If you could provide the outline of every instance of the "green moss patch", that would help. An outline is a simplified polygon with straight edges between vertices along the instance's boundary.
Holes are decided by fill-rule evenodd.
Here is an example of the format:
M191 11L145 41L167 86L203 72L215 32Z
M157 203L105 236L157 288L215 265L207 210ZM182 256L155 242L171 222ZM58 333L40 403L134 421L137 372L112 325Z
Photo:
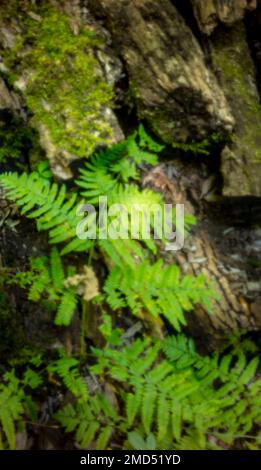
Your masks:
M111 131L103 116L105 107L109 105L113 95L111 87L104 81L97 61L93 52L93 48L99 45L100 41L89 28L84 28L78 34L74 34L71 28L69 18L51 7L37 11L41 20L36 20L27 15L22 19L23 32L14 49L9 53L6 62L11 71L15 71L13 78L25 96L27 105L32 114L32 121L36 126L40 124L47 128L53 142L58 148L79 157L92 153L96 146L109 139Z

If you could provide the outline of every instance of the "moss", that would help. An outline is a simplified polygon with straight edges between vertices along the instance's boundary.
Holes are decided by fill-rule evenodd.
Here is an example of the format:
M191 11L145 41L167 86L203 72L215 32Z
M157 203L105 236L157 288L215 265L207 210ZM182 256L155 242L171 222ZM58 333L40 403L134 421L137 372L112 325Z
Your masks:
M215 147L221 147L230 141L230 135L224 131L218 131L210 133L208 136L201 140L192 140L190 135L188 129L180 127L180 125L174 120L172 115L170 113L168 121L166 118L166 109L154 109L151 111L147 109L142 111L138 114L141 120L146 120L149 126L154 134L160 136L161 140L168 145L183 152L198 155L210 155ZM132 85L132 95L138 104L138 94L135 95L135 89ZM177 136L174 141L172 137L176 135ZM139 103L137 107L139 108Z
M215 68L218 70L222 86L228 98L237 122L235 135L239 145L245 149L249 156L251 152L251 161L261 162L261 106L255 88L255 71L248 47L243 26L239 24L226 34L223 30L216 39L216 46L214 50L213 56Z
M231 137L231 144L225 148L222 154L222 172L224 181L223 194L229 196L254 194L255 195L261 195L260 171L261 167L261 107L257 90L256 81L256 72L247 41L245 29L243 23L239 23L228 30L223 28L216 31L213 37L213 44L212 53L213 63L222 88L228 101L235 119L235 126L234 131Z
M179 149L187 153L192 153L196 155L210 155L213 148L220 145L223 145L229 141L229 136L223 133L219 132L215 132L208 137L198 142L194 141L189 142L185 143L175 142L171 144L174 149Z
M217 147L221 147L230 141L230 137L227 133L221 132L214 132L207 137L201 140L197 141L189 139L188 136L187 130L184 129L184 137L183 141L179 140L170 140L170 135L174 135L177 128L175 121L172 119L170 119L168 124L163 128L161 119L163 113L165 121L165 116L164 111L159 111L152 116L147 114L143 117L147 118L150 123L152 127L152 131L157 135L159 133L158 129L161 128L161 139L168 144L168 145L185 153L199 155L211 155L213 149ZM182 133L180 129L177 132L180 137ZM161 123L160 125L156 123Z
M111 133L109 126L104 120L103 113L104 109L110 102L112 98L112 89L103 79L97 62L91 49L101 43L90 29L86 28L76 35L71 30L69 18L47 5L37 11L42 19L38 22L26 15L23 19L22 25L24 31L12 52L6 60L7 65L16 73L16 81L24 80L23 87L27 105L33 116L32 120L35 125L41 124L47 127L53 141L57 147L77 156L82 157L92 152L96 146L108 139Z

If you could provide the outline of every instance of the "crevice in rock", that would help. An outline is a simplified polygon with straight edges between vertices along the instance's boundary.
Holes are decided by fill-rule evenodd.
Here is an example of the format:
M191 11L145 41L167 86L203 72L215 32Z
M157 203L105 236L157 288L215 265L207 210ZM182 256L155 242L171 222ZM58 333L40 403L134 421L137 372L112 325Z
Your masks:
M4 162L5 171L14 171L20 169L21 165L25 165L29 171L31 171L33 162L31 160L31 156L34 160L34 151L37 149L39 153L41 150L39 144L39 137L37 131L31 127L29 123L25 120L12 113L9 109L0 109L0 137L1 143L0 166L1 168L1 157Z
M134 100L130 93L130 88L128 72L124 58L121 53L120 49L116 47L116 45L111 36L111 32L107 24L108 19L101 6L92 0L82 0L80 4L81 8L89 11L91 15L104 31L107 40L112 54L121 62L122 70L121 76L119 78L114 84L114 89L115 95L114 100L115 106L113 110L123 131L124 135L128 135L138 126L139 120Z
M256 68L256 80L258 89L260 96L261 100L261 0L258 4L257 10L248 13L245 17L245 23L247 35L247 38L252 57Z
M115 84L114 88L115 94L115 106L114 111L121 127L123 131L124 135L127 135L137 128L139 121L136 108L135 103L132 99L130 92L129 79L127 70L122 57L120 57L123 69L122 74L120 78Z
M202 47L204 47L204 39L198 25L196 18L195 18L192 6L190 0L171 0L171 3L174 5L185 21Z

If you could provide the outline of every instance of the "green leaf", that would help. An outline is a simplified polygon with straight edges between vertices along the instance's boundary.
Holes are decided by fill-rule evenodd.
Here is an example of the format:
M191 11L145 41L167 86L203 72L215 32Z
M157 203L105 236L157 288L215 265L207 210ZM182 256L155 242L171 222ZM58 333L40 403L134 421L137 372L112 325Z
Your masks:
M156 390L153 386L148 384L145 388L143 396L142 405L142 423L144 427L145 431L147 435L150 434L153 420L156 403L156 398L157 394Z
M142 395L141 390L137 389L135 393L136 394L129 393L127 394L126 403L127 417L127 421L129 426L132 426L140 408L142 400Z
M134 431L129 433L128 434L128 440L132 447L136 450L143 450L146 448L146 444L143 438L138 432Z
M158 439L162 441L165 437L168 431L169 422L170 418L170 409L168 401L166 395L162 394L160 394L158 401L158 407L157 411L158 415L157 419L158 433Z
M99 435L99 436L96 442L96 450L106 450L111 437L113 432L113 430L112 426L109 425L104 428Z
M61 326L67 326L70 324L76 308L77 302L77 298L75 293L70 291L71 290L66 290L63 294L60 305L59 305L57 314L55 320L55 324Z
M182 412L181 405L174 399L173 398L172 407L172 428L173 434L176 440L179 441L181 437L182 429Z
M239 383L244 385L249 383L253 378L255 374L259 364L259 359L258 357L254 357L247 366L246 368L239 379Z

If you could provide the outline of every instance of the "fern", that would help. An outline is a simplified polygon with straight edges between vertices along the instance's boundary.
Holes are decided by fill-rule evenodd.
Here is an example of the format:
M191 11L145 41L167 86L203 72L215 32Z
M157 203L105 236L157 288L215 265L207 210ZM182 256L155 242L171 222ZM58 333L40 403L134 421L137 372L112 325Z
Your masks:
M64 184L59 188L56 183L51 183L35 173L29 174L24 173L20 176L16 173L5 173L0 176L0 184L6 190L8 199L15 201L17 205L22 207L21 214L37 220L37 229L40 231L45 230L49 230L49 239L51 244L67 243L63 251L64 255L72 250L77 251L84 251L89 248L90 244L89 240L84 241L76 238L76 227L80 219L76 214L77 198L76 194L67 197Z
M115 164L117 165L121 157L126 151L126 141L124 141L95 154L85 165L85 167L80 169L80 178L75 183L84 190L81 191L82 196L86 198L91 203L97 204L101 195L110 195L113 190L118 187L118 182L113 170Z
M19 389L19 380L15 376L14 371L10 372L11 373L6 373L5 378L7 382L6 384L0 384L0 423L10 449L15 449L15 438L16 422L21 422L24 409L23 406L24 395L23 390ZM2 438L0 440L3 444Z
M30 286L29 290L28 295L29 300L35 301L39 301L44 293L48 291L52 283L50 273L47 267L48 260L44 257L40 257L31 260L31 270L26 273L28 277ZM19 284L20 276L20 272L16 277ZM16 280L14 278L13 282Z
M156 204L163 209L163 200L161 196L152 190L139 190L138 186L134 184L137 179L140 165L144 163L153 165L157 163L157 155L163 148L147 135L144 129L141 125L138 131L124 141L96 154L85 164L85 168L80 170L81 176L75 183L82 188L81 195L94 205L98 204L100 196L107 196L108 208L115 204L123 205L127 212L125 217L119 215L121 230L116 241L110 238L106 240L99 240L99 246L102 252L110 259L113 264L134 266L137 260L143 260L145 255L138 240L147 248L155 254L157 249L151 233L144 236L138 223L136 236L131 238L131 226L130 222L133 207L139 208L142 214L149 214L151 220L149 224L152 225L152 211ZM115 223L115 214L108 217L108 227L114 224L116 233L118 218Z
M24 416L26 414L32 417L35 412L35 408L31 401L31 397L26 393L26 389L34 390L42 384L42 379L37 371L32 370L30 367L27 367L21 380L16 376L15 369L5 373L3 377L3 381L0 385L0 449L15 449L16 445L16 431L18 430L23 431L25 427Z
M128 433L128 441L126 444L128 447L128 443L132 449L137 450L153 450L157 449L157 444L155 436L151 433L146 439L143 438L141 434L136 431L135 431Z
M91 368L94 374L104 374L122 386L122 397L125 403L125 411L129 432L135 432L148 438L153 433L156 438L158 448L167 443L180 449L184 448L199 449L220 447L213 442L223 441L231 444L238 436L246 434L257 424L260 418L260 395L261 381L254 378L258 362L256 358L248 361L243 351L239 354L234 351L225 356L216 354L206 357L201 356L196 352L192 341L181 335L151 346L148 341L136 340L132 345L118 350L107 348L103 351L93 349L98 362ZM162 358L160 354L161 349L166 351L171 360ZM231 365L224 372L224 362ZM128 392L123 391L128 382ZM182 355L186 358L181 365Z
M152 265L148 262L144 262L134 268L128 267L123 270L118 266L113 269L105 283L104 291L107 295L106 299L109 304L114 310L128 306L135 315L141 316L144 310L148 312L155 317L162 315L168 320L175 329L180 330L180 326L186 324L183 311L191 311L196 304L203 304L210 312L212 307L211 303L211 299L215 294L214 290L207 284L203 275L196 277L186 276L181 280L179 268L174 265L164 267L161 259Z
M6 191L7 197L21 207L21 214L36 219L38 231L47 230L49 233L49 240L51 244L64 244L61 254L66 254L72 251L85 251L93 246L93 241L88 239L82 240L76 236L76 228L85 214L78 215L76 209L85 201L80 201L76 192L70 195L66 194L65 185L59 187L56 183L52 183L36 171L29 175L25 173L20 176L16 173L8 173L0 175L0 184ZM154 204L163 204L162 197L150 190L139 191L135 185L125 185L130 180L135 181L137 177L137 163L144 160L156 163L157 155L140 148L137 143L135 149L129 150L130 144L137 141L140 130L128 139L97 154L86 165L86 169L81 169L82 177L75 182L84 188L82 195L87 197L89 203L98 203L99 196L107 195L111 203L126 204L130 200L139 206L144 205L149 209ZM119 261L118 254L121 253L121 258L126 253L125 258L120 261L129 264L134 253L141 260L144 255L136 241L130 240L119 241L119 247L111 240L101 241L100 246L102 250ZM145 145L145 137L150 143L150 147L158 151L162 148L148 137L143 129L142 145ZM155 253L156 248L153 240L145 240L145 245ZM125 249L122 250L121 244L125 245ZM130 211L130 202L127 207Z
M164 150L164 145L162 145L155 141L150 136L145 130L144 126L141 123L138 130L139 146L142 148L147 148L148 150L157 154Z
M85 168L80 170L81 176L75 183L83 189L81 193L89 202L97 204L100 196L107 196L109 200L113 199L119 201L118 191L123 189L125 184L138 179L138 166L144 163L155 165L158 161L157 155L163 148L147 135L143 126L140 126L138 131L133 134L126 140L110 147L103 151L96 154L85 164Z
M119 248L118 252L123 254L128 252L132 255L136 250L136 255L140 258L141 252L137 253L139 247L135 241L131 240L130 233L131 228L129 222L131 211L134 206L144 209L150 214L153 206L157 204L163 208L163 199L159 194L147 189L140 191L137 186L133 184L138 177L138 168L142 163L157 164L157 154L152 152L158 152L163 149L147 135L143 127L141 125L139 130L123 142L108 148L100 153L96 154L85 164L85 168L80 170L81 176L75 183L82 188L81 195L93 204L98 204L100 196L106 196L109 208L114 204L119 204L123 205L127 211L127 220L121 216L121 233L126 234L122 237L128 239L124 244L120 243L120 245L125 245L125 249ZM105 242L100 243L101 248L111 257L111 249L116 252L114 258L118 258L116 264L122 263L117 256L117 246L109 240ZM155 253L156 247L153 241L143 237L139 228L136 238L140 240L142 239L147 247ZM108 221L108 226L112 225L116 215L112 215ZM125 262L130 265L129 261L126 257ZM148 152L142 147L149 147Z
M122 269L125 269L125 266L129 266L133 268L137 265L137 262L142 261L146 257L146 253L142 246L138 241L129 239L117 239L115 240L99 240L99 248L103 255L105 260L108 262L108 266L111 268L114 266L121 266Z
M87 387L78 370L78 365L79 363L77 359L72 357L68 357L64 356L54 362L48 367L48 371L52 373L56 373L63 381L67 389L76 397L84 401L87 399L88 395Z
M246 445L253 449L258 443L258 436L249 443L248 436L257 425L260 419L260 397L261 381L255 377L258 364L257 358L248 360L245 350L215 353L210 356L202 356L196 352L193 342L181 334L153 344L147 339L139 339L128 345L121 343L119 347L114 345L99 349L92 348L93 364L88 372L102 378L95 392L93 388L89 389L89 381L82 376L78 359L63 354L46 368L50 378L54 375L61 379L66 390L70 391L73 398L55 413L55 417L67 432L74 433L79 446L85 448L107 449L117 436L124 448L145 449L222 449L232 445L243 437ZM26 371L22 380L17 379L13 370L4 377L7 383L0 384L0 422L5 440L1 442L4 447L14 448L16 428L27 411L27 404L30 398L25 392L26 386L33 390L38 390L42 383L42 378L34 368L42 365L42 359L36 357ZM102 391L104 379L106 383L106 392ZM51 381L56 386L60 384L55 380Z
M42 386L43 381L42 377L39 374L39 373L29 367L27 367L25 373L24 372L23 382L24 386L27 386L34 390L40 387L41 384Z
M152 235L152 222L155 223L155 206L160 207L162 212L158 215L162 220L162 227L164 221L163 198L157 193L148 189L140 190L135 182L139 175L140 165L145 164L157 164L157 155L163 148L147 135L144 129L141 125L138 131L124 141L94 155L81 171L81 177L75 182L83 189L82 194L89 203L97 204L100 196L108 196L109 210L113 204L124 205L127 212L125 217L119 214L115 219L115 214L109 215L107 225L116 232L118 238L116 241L110 237L104 240L103 232L96 233L99 241L96 245L109 259L111 264L126 265L134 266L137 261L143 261L146 257L146 253L143 249L144 246L153 253L157 253L157 247ZM83 205L84 200L80 201L77 193L67 194L64 184L60 187L48 179L45 170L26 174L8 173L0 175L0 184L6 191L7 197L21 207L21 214L36 220L38 231L47 230L49 234L49 240L51 244L63 244L62 255L75 251L87 251L95 246L95 242L87 238L83 240L77 237L76 228L81 221L87 223L92 221L84 218L84 213L77 212L77 208ZM145 234L143 233L139 221L131 226L130 221L133 217L133 208L141 212L136 217L149 216L150 220ZM185 217L186 226L190 226L193 221L189 217ZM133 237L131 231L136 224L137 228ZM119 222L121 228L119 234L117 229Z
M64 269L60 255L57 249L56 248L52 248L51 252L50 269L50 274L54 290L58 290L62 288L64 283L65 277Z
M65 272L60 255L56 247L51 249L50 263L47 257L40 257L31 259L31 270L23 273L19 273L12 279L12 283L17 283L22 287L29 287L28 298L33 301L41 301L45 304L47 300L47 306L57 311L55 321L57 325L62 326L60 325L68 326L70 323L77 306L77 285L75 286L65 287L65 279L75 273L75 269L69 266ZM23 282L21 285L21 278Z
M76 309L77 303L77 299L74 291L73 290L65 291L61 297L60 302L55 320L56 325L60 326L65 325L63 326L68 326L71 322L74 313Z
M70 404L67 405L56 413L56 418L59 422L64 427L66 432L74 432L76 440L79 446L84 449L93 448L93 443L95 443L95 448L98 450L103 450L107 449L108 444L120 420L116 412L103 394L98 394L91 397L84 402L77 401L74 406Z
M79 362L75 358L67 357L62 357L48 367L48 371L56 374L61 377L66 387L77 399L74 404L68 404L56 413L56 419L60 422L67 432L75 431L75 436L78 443L82 448L88 448L95 439L96 441L96 449L106 449L108 443L115 429L121 420L106 397L101 392L91 396L88 390L87 386L79 371Z

